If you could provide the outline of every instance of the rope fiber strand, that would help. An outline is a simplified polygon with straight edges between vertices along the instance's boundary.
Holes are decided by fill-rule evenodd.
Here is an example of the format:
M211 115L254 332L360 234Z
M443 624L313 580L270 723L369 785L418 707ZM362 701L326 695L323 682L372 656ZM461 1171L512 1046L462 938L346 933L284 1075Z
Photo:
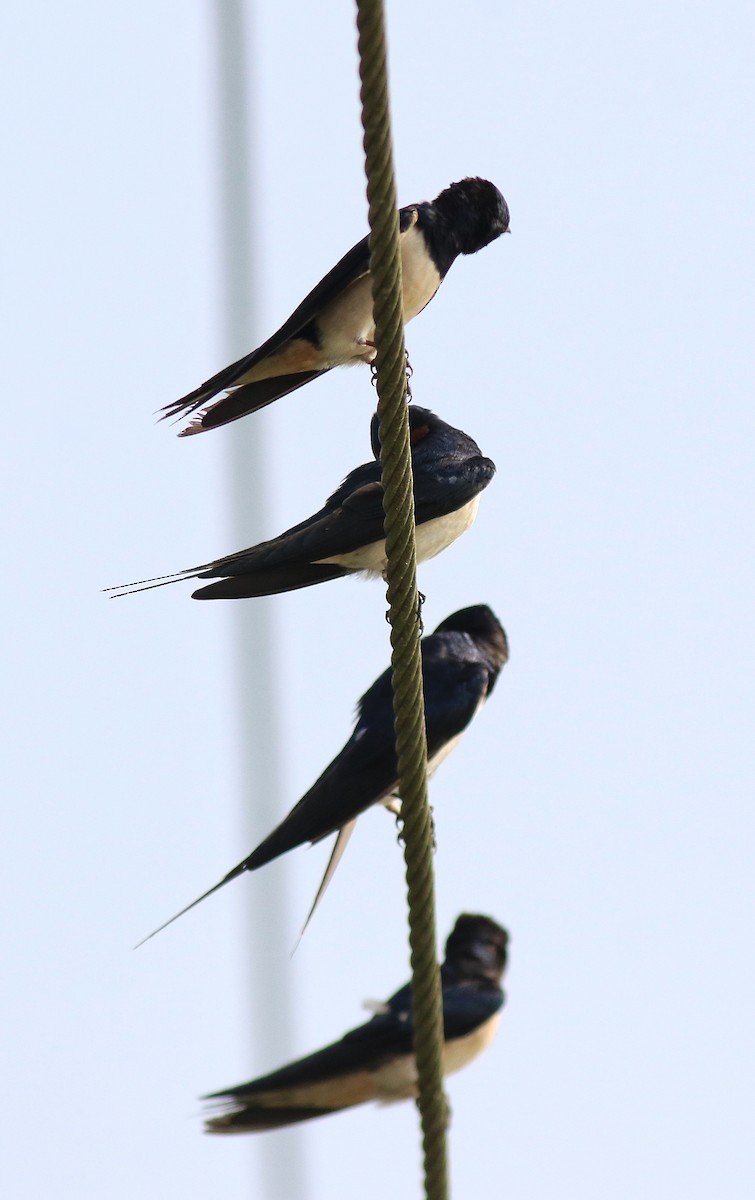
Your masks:
M384 493L387 595L391 633L395 727L405 855L412 977L412 1010L422 1132L426 1200L448 1200L446 1137L448 1110L442 1075L443 1022L439 967L437 959L433 867L433 826L427 798L427 761L421 667L419 603L416 580L415 522L408 418L399 232L389 108L383 0L357 0L357 21L370 235L370 264L374 308L379 428Z

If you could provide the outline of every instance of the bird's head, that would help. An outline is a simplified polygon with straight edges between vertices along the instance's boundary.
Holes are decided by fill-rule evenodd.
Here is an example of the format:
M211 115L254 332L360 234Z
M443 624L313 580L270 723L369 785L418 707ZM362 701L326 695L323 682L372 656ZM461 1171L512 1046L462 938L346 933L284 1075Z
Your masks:
M408 412L410 435L410 443L413 448L428 435L434 428L443 423L429 410L416 405L408 405ZM371 442L373 454L376 460L380 458L381 441L380 443L378 412L372 416L371 427Z
M461 609L452 614L439 624L434 632L439 633L447 631L466 633L477 642L484 643L491 654L499 670L508 661L509 653L507 637L501 624L488 605L480 604Z
M509 936L506 930L490 918L481 914L461 914L447 940L445 950L446 959L445 966L447 975L450 970L458 978L466 981L481 980L499 986L506 966Z
M509 210L503 195L493 183L479 177L468 177L450 185L437 196L432 205L442 218L449 233L454 238L459 253L466 255L473 254L509 230Z

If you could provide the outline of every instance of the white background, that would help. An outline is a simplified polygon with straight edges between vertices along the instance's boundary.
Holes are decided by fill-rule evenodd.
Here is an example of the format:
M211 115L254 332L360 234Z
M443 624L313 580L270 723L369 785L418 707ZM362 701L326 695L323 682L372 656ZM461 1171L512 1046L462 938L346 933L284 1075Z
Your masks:
M440 935L463 909L489 912L512 930L508 1002L494 1048L450 1084L454 1194L542 1200L750 1198L755 1187L752 1141L753 352L752 6L742 3L441 3L388 4L399 201L421 201L467 173L491 177L510 201L513 235L455 266L433 305L408 328L416 400L468 431L499 466L472 533L420 573L428 628L466 603L490 602L510 634L511 660L490 703L434 782ZM245 953L246 911L263 921L276 878L291 880L288 955L329 851L304 849L224 890L135 954L132 943L217 879L252 848L242 826L233 665L233 604L194 604L188 584L110 603L100 587L201 562L248 544L231 531L227 464L238 426L183 441L151 414L223 366L213 10L205 3L29 3L0 16L2 113L4 642L2 938L2 1194L14 1199L257 1196L261 1139L202 1137L198 1096L280 1065L249 1031L247 982L268 968ZM268 335L366 227L352 4L258 5L251 25L258 333ZM392 821L376 811L364 816L330 891L289 969L298 1003L288 1056L312 1050L362 1020L361 999L389 995L408 975L401 858ZM345 580L273 602L285 748L283 815L348 737L355 700L389 660L382 587ZM347 471L369 457L370 376L357 369L333 374L253 417L269 450L269 537L314 510ZM305 1129L306 1195L314 1200L420 1195L416 1115L410 1105L328 1118ZM286 1155L295 1133L272 1134Z

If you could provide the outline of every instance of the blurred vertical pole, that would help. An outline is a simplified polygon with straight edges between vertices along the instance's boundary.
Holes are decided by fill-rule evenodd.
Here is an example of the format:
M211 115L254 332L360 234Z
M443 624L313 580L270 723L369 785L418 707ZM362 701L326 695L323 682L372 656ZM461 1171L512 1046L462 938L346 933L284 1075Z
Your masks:
M242 356L255 345L255 301L252 227L254 222L247 63L248 36L245 0L215 0L219 167L221 198L221 242L226 353L229 361ZM280 746L272 601L263 599L235 604L236 699L239 715L244 845L253 845L278 822L284 809L280 783ZM264 1047L264 1064L272 1066L291 1052L292 1002L289 957L290 928L286 920L288 901L280 873L265 879L267 892L264 910L249 914L248 936L240 951L248 965L254 1043ZM229 469L234 530L240 544L250 544L269 536L266 493L267 466L261 419L252 418L235 424L228 434L231 443ZM266 1200L289 1200L306 1192L300 1138L293 1135L283 1145L278 1139L254 1139Z

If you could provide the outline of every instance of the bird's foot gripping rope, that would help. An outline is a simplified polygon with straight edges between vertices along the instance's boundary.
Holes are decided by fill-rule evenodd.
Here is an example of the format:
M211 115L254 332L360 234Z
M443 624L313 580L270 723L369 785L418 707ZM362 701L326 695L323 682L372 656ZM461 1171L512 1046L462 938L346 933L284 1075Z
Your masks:
M412 403L413 399L412 391L410 382L414 373L414 369L410 361L408 351L405 347L405 370L406 384L405 395L407 404ZM376 362L373 361L370 366L371 372L371 383L373 387L377 386L378 375Z
M411 385L411 380L414 373L414 369L409 358L409 352L405 348L406 396L407 403L411 403L413 399Z
M426 601L426 595L419 590L417 593L417 621L419 634L420 638L424 633L424 624L422 614L424 605ZM388 624L392 626L392 614L389 608L385 613L385 619Z
M405 846L403 819L400 808L397 811L391 808L389 811L395 812L396 830L396 840L398 845ZM430 806L430 824L432 848L433 853L437 852L437 840L433 809Z

